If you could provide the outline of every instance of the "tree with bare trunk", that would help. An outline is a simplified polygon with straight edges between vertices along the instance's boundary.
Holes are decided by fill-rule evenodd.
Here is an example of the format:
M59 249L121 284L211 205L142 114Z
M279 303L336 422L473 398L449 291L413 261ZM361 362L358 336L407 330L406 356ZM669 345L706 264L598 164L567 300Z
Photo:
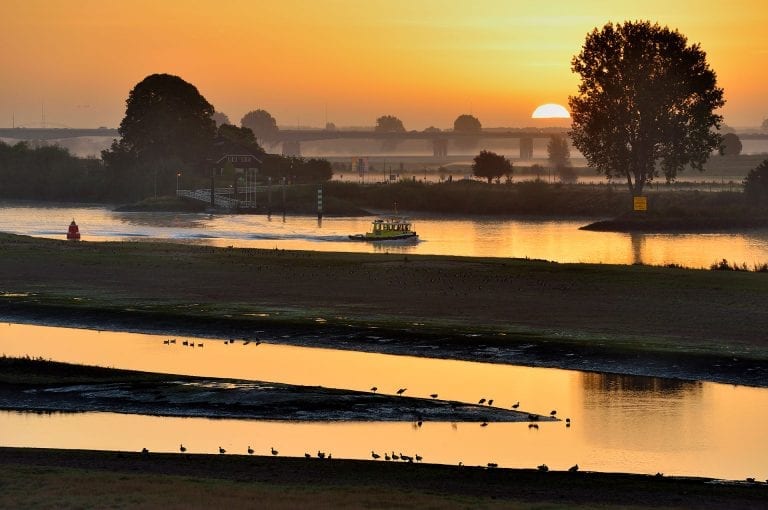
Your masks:
M568 98L573 121L570 135L574 145L584 156L589 164L608 177L625 178L631 194L641 196L644 186L662 173L669 182L687 165L700 171L712 152L721 146L721 138L717 130L723 118L714 111L724 105L723 90L717 87L716 76L707 63L705 53L698 44L689 45L685 36L674 30L644 21L609 24L588 34L581 52L572 59L572 70L582 78L576 95Z

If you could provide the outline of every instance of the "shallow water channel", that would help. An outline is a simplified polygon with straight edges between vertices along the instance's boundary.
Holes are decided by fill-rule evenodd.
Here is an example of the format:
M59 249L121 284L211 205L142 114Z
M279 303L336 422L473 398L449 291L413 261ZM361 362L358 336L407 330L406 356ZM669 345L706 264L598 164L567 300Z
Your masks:
M164 336L3 323L0 327L0 354L157 372L248 379L365 391L375 384L384 393L394 394L398 388L408 387L406 395L424 397L437 392L440 398L475 403L481 398L493 398L495 406L508 408L518 400L523 411L545 414L555 408L561 418L570 417L573 425L568 429L563 422L540 423L538 430L529 428L527 423L491 423L486 428L477 423L425 422L421 428L411 422L299 422L160 417L109 413L47 414L0 411L0 445L84 449L177 451L182 442L190 453L217 453L219 445L234 454L244 454L249 446L264 456L274 446L282 455L299 456L321 450L339 458L371 459L371 451L422 455L426 463L481 465L496 461L501 467L531 468L543 463L558 471L577 463L582 470L702 476L732 479L768 478L768 444L764 433L768 415L768 389L652 378L302 347L263 343L259 345L225 344L223 339L195 339L202 347L163 344Z
M139 213L115 212L103 206L63 206L2 201L0 205L0 231L64 240L68 224L75 218L85 241L169 241L182 243L255 248L373 253L378 252L485 257L507 257L543 259L560 262L627 264L640 263L655 265L675 264L697 268L706 267L725 258L731 262L751 267L768 262L768 228L704 234L657 234L594 232L578 229L596 219L532 219L489 217L457 217L423 214L412 216L413 226L419 235L419 242L367 243L349 240L348 235L370 230L372 217L327 217L320 222L313 216L280 216L143 212Z

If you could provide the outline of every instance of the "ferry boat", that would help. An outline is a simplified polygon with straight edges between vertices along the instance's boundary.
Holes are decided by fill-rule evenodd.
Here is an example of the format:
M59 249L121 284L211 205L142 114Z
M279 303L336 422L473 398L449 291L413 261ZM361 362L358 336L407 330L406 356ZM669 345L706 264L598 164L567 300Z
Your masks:
M357 234L349 235L350 240L363 241L382 241L405 240L414 240L418 239L418 234L412 230L412 224L406 217L393 216L391 217L381 217L373 220L371 231L364 234Z

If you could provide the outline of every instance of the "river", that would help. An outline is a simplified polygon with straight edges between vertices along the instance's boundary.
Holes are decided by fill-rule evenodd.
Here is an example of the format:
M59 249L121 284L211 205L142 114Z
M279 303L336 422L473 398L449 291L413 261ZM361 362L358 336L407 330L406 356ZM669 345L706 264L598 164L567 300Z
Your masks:
M208 214L199 213L115 212L105 206L79 206L27 204L15 202L0 202L0 231L63 240L70 221L76 220L85 241L165 241L224 246L348 252L389 252L480 257L510 257L540 259L562 262L665 265L672 264L696 268L707 267L723 259L750 267L768 262L768 228L705 234L654 234L595 232L578 230L592 219L516 219L492 217L452 217L424 214L411 215L413 225L419 236L419 242L374 244L350 241L347 235L369 231L371 218L327 217L320 222L314 217Z
M542 463L558 471L577 463L584 470L712 477L729 479L768 478L768 444L763 436L768 415L768 389L712 383L405 356L273 344L225 345L223 339L194 339L205 347L192 349L163 343L165 337L148 334L86 330L5 323L0 328L0 353L155 372L239 378L364 391L376 384L381 392L392 394L400 387L408 387L408 395L425 397L437 391L440 398L475 403L481 398L495 398L495 406L506 407L519 400L521 410L544 414L555 408L559 417L573 420L570 428L562 422L540 423L538 431L522 423L491 423L485 428L476 423L426 422L421 428L410 422L297 422L161 417L108 413L46 414L0 411L0 445L138 451L145 447L153 451L175 452L183 442L190 453L217 453L219 445L231 453L245 454L248 445L264 456L274 446L282 455L298 456L323 450L338 458L370 459L371 450L423 456L426 463L481 465L496 461L501 467L532 468Z

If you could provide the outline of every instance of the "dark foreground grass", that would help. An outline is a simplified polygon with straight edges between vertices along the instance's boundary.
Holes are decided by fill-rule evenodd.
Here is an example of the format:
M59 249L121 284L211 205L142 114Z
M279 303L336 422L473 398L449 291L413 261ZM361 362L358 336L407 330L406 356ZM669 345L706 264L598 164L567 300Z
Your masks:
M554 472L543 473L531 470L513 470L365 461L199 455L125 453L67 450L0 448L0 508L394 508L698 508L741 509L762 507L768 497L768 485L763 483L713 484L705 479L682 479L637 475Z

